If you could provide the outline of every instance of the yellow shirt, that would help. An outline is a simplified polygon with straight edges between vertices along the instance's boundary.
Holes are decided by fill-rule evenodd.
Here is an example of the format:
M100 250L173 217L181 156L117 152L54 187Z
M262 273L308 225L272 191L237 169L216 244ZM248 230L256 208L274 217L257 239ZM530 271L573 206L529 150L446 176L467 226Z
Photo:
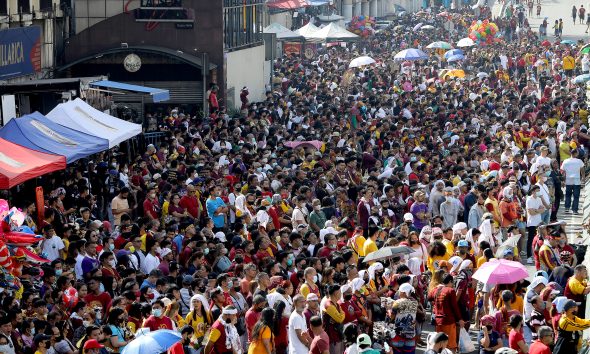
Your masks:
M362 234L359 234L354 237L354 241L352 244L353 249L357 252L360 257L365 257L366 255L364 248L364 244L365 244L367 240L366 239Z
M476 268L480 268L487 260L485 256L480 256L482 257L477 258L476 263Z
M580 295L584 293L585 289L587 286L587 280L580 281L574 277L571 277L568 281L568 285L571 291L574 295Z
M579 109L578 114L581 122L585 124L589 123L588 122L588 117L589 113L588 110L583 109Z
M248 349L248 354L267 354L267 351L265 345L264 347L263 339L266 339L271 340L271 347L273 346L272 335L271 329L267 326L265 326L262 330L257 340L251 342Z
M450 258L451 257L454 255L455 251L453 243L449 240L444 239L443 241L442 241L446 248L448 257Z
M317 286L313 289L306 283L304 283L300 288L300 294L306 298L309 293L312 293L319 294L319 289Z
M517 295L514 302L512 303L511 304L512 309L519 311L521 313L523 313L524 307L524 302L522 296L518 295ZM504 304L503 300L500 298L497 303L497 308L502 308Z
M365 256L369 254L378 250L378 248L376 244L372 239L369 239L365 241L363 247L363 252Z
M563 58L563 66L564 70L573 70L575 67L575 61L573 57L568 55Z
M438 263L443 260L447 260L450 258L447 253L443 256L437 256L433 258L431 257L428 258L427 266L430 271L433 272L438 269Z
M196 339L200 338L204 336L206 331L205 319L193 311L188 313L185 319L185 323L189 325L194 329L194 333L193 337Z

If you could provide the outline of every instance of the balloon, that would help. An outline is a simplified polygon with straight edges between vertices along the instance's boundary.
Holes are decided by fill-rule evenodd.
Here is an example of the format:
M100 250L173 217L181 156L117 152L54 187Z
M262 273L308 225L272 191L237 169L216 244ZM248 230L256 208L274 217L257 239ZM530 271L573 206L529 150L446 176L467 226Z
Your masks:
M364 20L364 16L363 15L359 15L361 16L358 16L358 20L362 20L360 21Z
M8 211L9 210L9 206L7 201L3 199L0 199L0 212Z
M28 226L22 226L20 227L19 228L19 232L30 234L34 235L36 233Z

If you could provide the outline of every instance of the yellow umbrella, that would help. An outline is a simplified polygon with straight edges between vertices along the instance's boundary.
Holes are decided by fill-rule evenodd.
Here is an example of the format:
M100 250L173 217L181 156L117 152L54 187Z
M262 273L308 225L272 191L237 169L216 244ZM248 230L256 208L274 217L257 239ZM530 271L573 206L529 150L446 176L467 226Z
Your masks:
M465 76L464 70L458 69L452 69L454 70L450 70L444 73L442 77L444 78L449 77L451 77L464 78Z

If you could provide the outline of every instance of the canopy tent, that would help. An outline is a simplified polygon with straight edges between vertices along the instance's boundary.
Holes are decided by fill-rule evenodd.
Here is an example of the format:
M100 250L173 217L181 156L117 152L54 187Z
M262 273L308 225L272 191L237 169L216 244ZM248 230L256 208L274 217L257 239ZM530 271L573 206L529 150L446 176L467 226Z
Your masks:
M347 30L332 22L317 31L311 35L311 39L312 38L318 39L326 41L342 41L357 40L361 38L359 36Z
M303 39L303 36L300 35L277 23L273 23L263 29L263 33L275 33L277 39L291 39L289 40L298 39Z
M268 1L266 4L268 8L276 10L293 10L301 8L310 6L310 3L306 0L275 0L271 1Z
M316 32L320 30L320 29L310 22L307 23L307 24L300 28L295 31L294 32L299 35L304 37L307 39L311 39Z
M108 140L100 138L71 129L53 122L38 112L33 113L19 118L11 119L0 131L0 138L4 139L36 151L65 156L68 164L74 162L81 158L109 149L109 144Z
M141 125L132 123L119 119L97 110L78 98L75 100L60 104L47 114L47 118L56 123L69 128L94 136L108 140L109 144L109 149L141 133L142 129Z
M332 22L339 21L344 19L344 17L336 14L331 14L327 16L325 15L319 15L318 18L320 22Z
M166 90L136 85L129 84L106 80L102 80L100 81L92 82L89 84L90 86L127 91L138 93L142 93L151 95L154 102L161 102L169 100L170 98L169 90Z
M35 151L0 138L0 189L9 189L30 179L52 172L66 168L66 158L62 156Z

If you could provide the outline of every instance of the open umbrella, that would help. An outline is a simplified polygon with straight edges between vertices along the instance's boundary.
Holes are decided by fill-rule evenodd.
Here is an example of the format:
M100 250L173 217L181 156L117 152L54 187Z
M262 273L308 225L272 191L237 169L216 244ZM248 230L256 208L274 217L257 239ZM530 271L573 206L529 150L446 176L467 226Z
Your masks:
M435 28L434 26L430 25L427 25L423 26L419 29L424 30L431 30Z
M349 68L354 68L372 64L374 64L376 61L372 58L368 56L362 56L352 60L349 65Z
M465 77L465 73L464 70L458 69L453 69L445 72L441 77L444 78L450 77L463 78Z
M488 74L484 72L480 72L476 74L477 77L481 79L489 77L489 74Z
M551 46L551 42L547 40L543 40L545 41L541 42L541 45L545 47L547 47Z
M395 61L396 60L419 60L428 59L428 54L424 53L422 50L413 48L409 48L401 51L394 56Z
M460 49L452 49L445 52L444 57L446 59L450 58L451 56L458 55L464 55L464 51Z
M422 27L423 23L421 22L417 24L413 27L413 31L416 31Z
M365 263L377 261L394 257L407 254L414 252L413 248L406 246L391 246L389 247L384 247L367 255L363 261Z
M470 38L463 38L457 42L457 47L470 47L475 45L474 41Z
M156 331L146 333L142 332L138 332L138 335L122 350L121 354L159 354L168 350L169 348L182 339L180 332L165 329L161 329Z
M425 48L430 49L452 49L452 45L450 43L443 41L438 41L431 43Z
M511 261L503 259L498 260L496 259L492 259L485 263L473 274L473 278L484 283L493 285L498 284L512 284L528 277L529 275L525 266L519 262Z
M590 74L584 74L582 75L576 76L573 80L574 83L577 84L583 83L586 82L590 80Z
M460 61L465 59L465 56L461 54L455 54L457 55L453 55L448 58L447 57L447 62L451 62Z
M563 40L559 43L561 44L570 45L575 45L576 43L576 42L572 40L566 39L567 40Z
M579 53L580 54L586 54L590 53L590 46L585 46L587 47L582 48Z

